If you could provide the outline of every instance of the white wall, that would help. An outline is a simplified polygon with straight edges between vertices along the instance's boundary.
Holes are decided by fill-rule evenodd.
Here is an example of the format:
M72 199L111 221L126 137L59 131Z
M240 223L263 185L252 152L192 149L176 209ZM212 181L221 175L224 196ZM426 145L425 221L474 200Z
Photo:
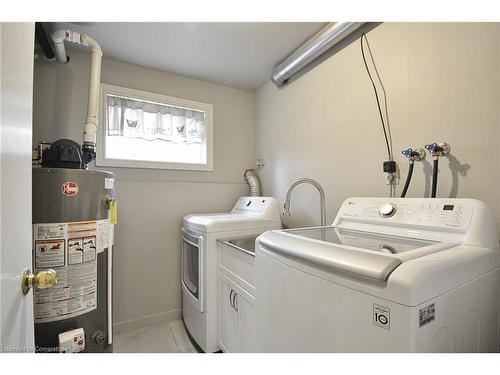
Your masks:
M499 91L500 87L499 64L500 33L498 23L460 24L385 23L367 34L382 78L387 91L396 160L400 163L402 180L398 190L402 188L408 164L399 151L409 147L422 147L428 143L444 141L452 146L452 155L447 159L441 159L438 189L438 197L471 197L486 201L500 217L499 176ZM387 157L373 91L362 61L359 40L280 91L270 81L257 91L257 157L264 159L266 165L260 172L264 194L276 196L283 203L287 186L293 179L304 176L317 179L326 190L328 222L332 222L342 201L351 196L387 196L388 192L381 164ZM291 217L283 219L287 226L319 224L318 194L312 186L300 185L292 196ZM432 159L428 155L426 163L416 163L413 181L407 197L429 196Z
M118 224L115 231L114 282L114 318L117 329L125 329L156 321L180 317L181 304L180 281L179 235L182 217L188 213L229 211L239 196L249 194L243 178L244 169L255 165L255 99L253 93L207 82L174 75L104 58L101 81L105 83L162 94L210 103L214 105L214 172L169 171L125 168L100 168L116 172L116 191L118 203ZM53 141L60 138L68 138L81 142L83 125L86 114L89 65L89 55L70 51L71 61L66 65L39 60L35 62L34 103L34 130L33 141Z

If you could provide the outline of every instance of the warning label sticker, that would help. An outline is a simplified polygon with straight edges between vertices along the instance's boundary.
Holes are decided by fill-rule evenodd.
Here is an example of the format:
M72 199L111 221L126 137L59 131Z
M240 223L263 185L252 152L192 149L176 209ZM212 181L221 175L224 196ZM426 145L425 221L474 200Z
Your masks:
M58 282L54 287L47 289L34 289L34 300L35 322L40 323L56 321L80 315L96 309L97 307L97 277L96 262L91 262L63 268L57 270L58 276Z
M65 238L67 231L67 224L48 224L38 225L34 224L34 235L35 239L50 239Z
M91 261L96 260L96 236L86 236L88 237L83 238L83 262L87 262Z
M53 240L39 240L35 241L35 268L41 268L60 267L65 265L65 241L62 239L55 239Z
M83 238L74 238L72 239L68 239L68 262L70 265L75 264L83 263Z
M106 220L102 220L97 223L97 243L98 245L96 249L98 253L99 253L105 250L104 249L108 248L110 242L109 239L110 227L112 227L112 225Z
M419 310L419 327L421 327L426 324L432 322L435 318L435 314L436 312L435 307L435 303L426 306L420 309Z
M113 189L114 185L114 179L112 178L105 178L105 189Z
M49 268L55 268L58 278L56 285L47 289L34 289L34 307L35 323L52 322L80 315L97 309L97 256L98 250L103 251L110 242L108 232L109 220L90 221L50 224L33 224L34 244L33 243L34 254L35 272Z

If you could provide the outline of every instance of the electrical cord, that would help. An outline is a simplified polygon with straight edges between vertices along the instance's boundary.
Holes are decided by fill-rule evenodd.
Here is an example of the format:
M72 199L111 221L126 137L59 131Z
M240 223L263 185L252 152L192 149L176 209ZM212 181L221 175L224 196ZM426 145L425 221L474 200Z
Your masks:
M401 194L401 198L404 198L406 195L407 191L409 187L412 176L414 165L414 161L412 160L410 160L409 165L409 167L405 183Z
M368 75L373 87L374 92L377 104L377 106L382 126L386 145L388 154L389 160L393 161L392 144L392 138L388 119L387 100L385 88L380 78L371 50L368 40L364 32L361 36L361 49L363 61ZM384 96L385 112L386 116L386 120L384 122L384 117L382 111L378 91L369 68L368 65L365 54L365 50L363 42L365 40L367 45L371 60L374 67L377 78L382 88ZM387 129L385 128L387 123Z
M377 68L366 33L362 33L360 40L361 50L364 65L372 85L382 126L386 146L388 154L388 161L383 162L383 169L388 175L390 197L396 197L396 188L395 184L397 183L395 180L398 173L397 165L393 156L393 148L392 135L390 127L388 111L387 96L386 91ZM364 42L366 42L367 48L376 77L382 89L384 103L385 121L378 90L368 64L365 52Z
M369 42L366 36L366 34L364 34L364 38L366 42L372 63L378 80L382 89L384 101L385 119L385 123L387 128L387 132L389 140L390 147L391 153L391 159L393 156L393 146L391 130L389 120L388 110L387 97L385 87L380 77L371 49Z

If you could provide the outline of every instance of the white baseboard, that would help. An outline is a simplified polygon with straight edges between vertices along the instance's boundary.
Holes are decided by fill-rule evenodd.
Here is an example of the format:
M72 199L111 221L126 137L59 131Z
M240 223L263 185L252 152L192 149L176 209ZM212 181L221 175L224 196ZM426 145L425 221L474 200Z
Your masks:
M116 323L113 324L113 333L114 335L135 329L140 328L147 327L153 325L181 319L182 315L182 309L175 309L160 313L139 318Z

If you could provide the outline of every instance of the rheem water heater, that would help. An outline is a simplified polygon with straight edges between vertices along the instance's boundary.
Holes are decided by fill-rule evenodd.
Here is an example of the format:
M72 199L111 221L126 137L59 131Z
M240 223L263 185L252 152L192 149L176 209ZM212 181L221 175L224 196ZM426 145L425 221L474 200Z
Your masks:
M54 270L57 274L57 283L48 289L33 288L34 302L35 343L37 352L106 352L112 350L111 301L112 281L113 214L115 204L114 191L114 174L109 172L72 168L59 162L54 164L67 167L43 167L51 162L46 160L41 167L33 167L32 217L33 221L33 267L36 275L39 271ZM73 148L78 154L78 146L67 139L51 147L68 150Z

